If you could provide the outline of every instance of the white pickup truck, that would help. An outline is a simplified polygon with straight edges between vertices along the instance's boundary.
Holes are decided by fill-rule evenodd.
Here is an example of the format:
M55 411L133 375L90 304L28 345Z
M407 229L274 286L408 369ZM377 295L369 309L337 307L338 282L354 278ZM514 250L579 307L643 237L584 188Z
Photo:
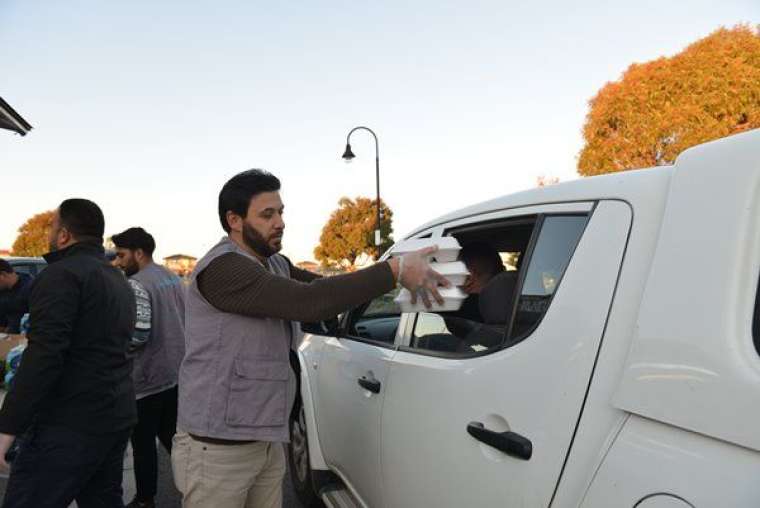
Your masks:
M302 403L293 422L289 458L294 485L305 505L388 508L560 507L717 508L760 506L760 314L758 310L758 275L760 271L760 129L695 147L683 153L674 165L589 178L514 194L457 211L417 228L408 238L455 236L461 245L489 244L509 266L483 288L473 314L400 313L390 293L342 315L338 324L304 325L307 333L299 350Z

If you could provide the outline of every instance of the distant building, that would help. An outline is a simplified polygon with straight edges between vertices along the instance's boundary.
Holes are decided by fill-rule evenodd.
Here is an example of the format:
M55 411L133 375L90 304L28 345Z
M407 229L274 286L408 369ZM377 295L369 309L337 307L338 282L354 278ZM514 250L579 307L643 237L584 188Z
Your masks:
M323 266L319 263L311 261L302 261L295 264L298 268L325 276L330 276L345 273L345 270L338 267L327 267Z
M9 249L0 249L0 257L7 257L11 256L11 252L13 252Z
M164 266L181 277L185 277L189 275L195 267L197 260L195 257L182 254L176 254L164 258Z
M312 261L302 261L297 263L296 264L295 266L301 269L313 272L319 272L321 266L317 263Z
M5 101L0 96L0 129L4 129L13 131L23 136L27 134L33 127Z

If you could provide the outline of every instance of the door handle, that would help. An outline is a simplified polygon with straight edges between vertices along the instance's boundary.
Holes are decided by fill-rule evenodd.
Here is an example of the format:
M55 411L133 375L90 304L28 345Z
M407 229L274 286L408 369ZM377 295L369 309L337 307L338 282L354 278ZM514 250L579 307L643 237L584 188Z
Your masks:
M358 384L362 387L371 392L375 393L379 393L381 388L381 381L374 379L369 379L363 376L357 380Z
M532 442L527 438L517 433L509 431L500 433L485 428L482 422L470 422L467 427L467 432L476 439L511 456L524 460L530 460L532 453Z

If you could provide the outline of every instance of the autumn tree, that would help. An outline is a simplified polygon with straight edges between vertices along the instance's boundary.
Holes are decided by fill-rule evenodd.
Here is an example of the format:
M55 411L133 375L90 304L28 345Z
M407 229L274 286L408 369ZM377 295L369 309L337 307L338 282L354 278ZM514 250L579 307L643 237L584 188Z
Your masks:
M354 269L357 259L364 255L369 256L375 259L392 245L392 212L381 199L381 207L382 214L381 229L381 252L378 251L374 241L374 232L376 228L376 201L368 198L358 197L353 200L347 197L339 199L339 206L332 214L322 230L319 244L314 251L315 258L324 266L347 269Z
M585 145L579 155L578 172L584 176L673 163L678 154L692 146L760 126L760 30L741 24L731 29L722 28L695 42L674 56L630 66L619 81L607 83L591 101L583 132Z
M27 220L18 230L18 235L12 247L14 256L39 256L49 251L48 237L52 223L54 211L51 210L37 214Z

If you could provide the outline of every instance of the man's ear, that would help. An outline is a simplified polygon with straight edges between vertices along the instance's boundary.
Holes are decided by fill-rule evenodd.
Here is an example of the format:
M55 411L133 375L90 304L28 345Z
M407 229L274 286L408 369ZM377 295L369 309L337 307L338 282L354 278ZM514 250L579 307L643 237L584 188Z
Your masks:
M61 227L58 234L64 240L60 243L63 245L67 245L73 240L74 240L73 236L70 232L66 227Z
M232 211L226 211L226 217L227 223L231 231L241 232L243 227L243 218L239 215Z

